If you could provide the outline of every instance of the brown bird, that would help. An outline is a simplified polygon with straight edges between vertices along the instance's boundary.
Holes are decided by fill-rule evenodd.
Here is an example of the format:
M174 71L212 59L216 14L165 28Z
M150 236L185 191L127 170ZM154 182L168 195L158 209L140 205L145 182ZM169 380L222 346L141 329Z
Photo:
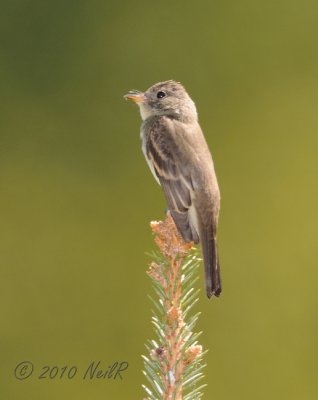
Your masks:
M153 175L163 189L169 210L180 233L186 242L201 243L204 262L206 292L209 299L212 295L219 296L221 292L221 282L216 237L220 204L220 194L211 154L199 124L196 108L194 103L180 83L170 80L152 85L146 92L131 91L123 97L138 104L143 122L141 128L142 149Z

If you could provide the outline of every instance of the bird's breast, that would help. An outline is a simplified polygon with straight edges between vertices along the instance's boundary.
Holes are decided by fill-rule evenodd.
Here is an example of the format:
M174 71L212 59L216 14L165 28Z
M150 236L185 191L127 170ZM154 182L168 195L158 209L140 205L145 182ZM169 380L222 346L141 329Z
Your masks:
M143 124L141 127L140 135L142 143L142 151L144 155L151 172L158 183L160 186L160 182L157 175L155 171L154 165L151 159L150 160L147 154L147 142L148 138L147 131Z

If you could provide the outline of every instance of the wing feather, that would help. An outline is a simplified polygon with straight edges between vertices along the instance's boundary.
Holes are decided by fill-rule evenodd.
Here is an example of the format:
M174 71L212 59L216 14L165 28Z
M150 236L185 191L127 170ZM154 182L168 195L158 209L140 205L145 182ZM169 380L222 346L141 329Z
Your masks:
M156 175L163 189L170 212L184 240L198 242L199 238L194 226L190 219L189 210L192 205L191 193L193 188L190 171L188 168L182 170L180 165L184 165L184 162L180 162L180 150L175 140L175 127L173 123L166 124L162 117L152 125L147 134L146 143L146 156L153 166Z

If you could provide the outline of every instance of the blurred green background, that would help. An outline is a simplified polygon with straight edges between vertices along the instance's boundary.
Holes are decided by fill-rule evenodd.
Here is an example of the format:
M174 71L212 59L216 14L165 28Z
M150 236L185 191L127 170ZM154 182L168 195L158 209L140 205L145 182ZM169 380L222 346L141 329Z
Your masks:
M201 124L213 153L222 194L219 240L224 288L221 298L207 301L202 290L198 310L203 311L197 329L205 331L200 341L209 351L207 358L205 399L295 399L309 400L318 398L317 363L318 352L317 239L317 197L318 5L315 0L223 1L174 2L124 1L14 1L1 1L0 83L1 93L0 133L0 207L1 211L0 270L1 359L0 390L2 399L143 399L142 355L146 339L154 337L151 324L150 282L145 273L149 258L144 254L154 248L148 221L163 218L165 203L160 189L151 176L141 153L139 135L140 117L135 105L123 102L122 94L134 88L143 90L158 81L175 78L183 83L197 104ZM34 376L22 382L14 378L13 369L22 360L33 361L37 373L43 365L77 365L80 371L93 360L100 360L105 368L115 361L128 360L129 366L122 380L39 380Z

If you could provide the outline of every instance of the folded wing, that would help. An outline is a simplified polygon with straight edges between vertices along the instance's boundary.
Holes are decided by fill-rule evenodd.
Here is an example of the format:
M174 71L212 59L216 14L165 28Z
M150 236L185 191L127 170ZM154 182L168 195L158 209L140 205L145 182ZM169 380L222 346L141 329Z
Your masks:
M191 193L193 193L193 188L190 171L190 168L181 168L185 161L181 159L182 155L175 139L176 135L174 123L165 122L163 118L154 123L147 135L146 144L146 156L153 166L156 175L163 189L165 195L169 210L183 239L188 242L191 241L198 243L199 239L198 233L193 223L193 212L195 211L192 202Z

